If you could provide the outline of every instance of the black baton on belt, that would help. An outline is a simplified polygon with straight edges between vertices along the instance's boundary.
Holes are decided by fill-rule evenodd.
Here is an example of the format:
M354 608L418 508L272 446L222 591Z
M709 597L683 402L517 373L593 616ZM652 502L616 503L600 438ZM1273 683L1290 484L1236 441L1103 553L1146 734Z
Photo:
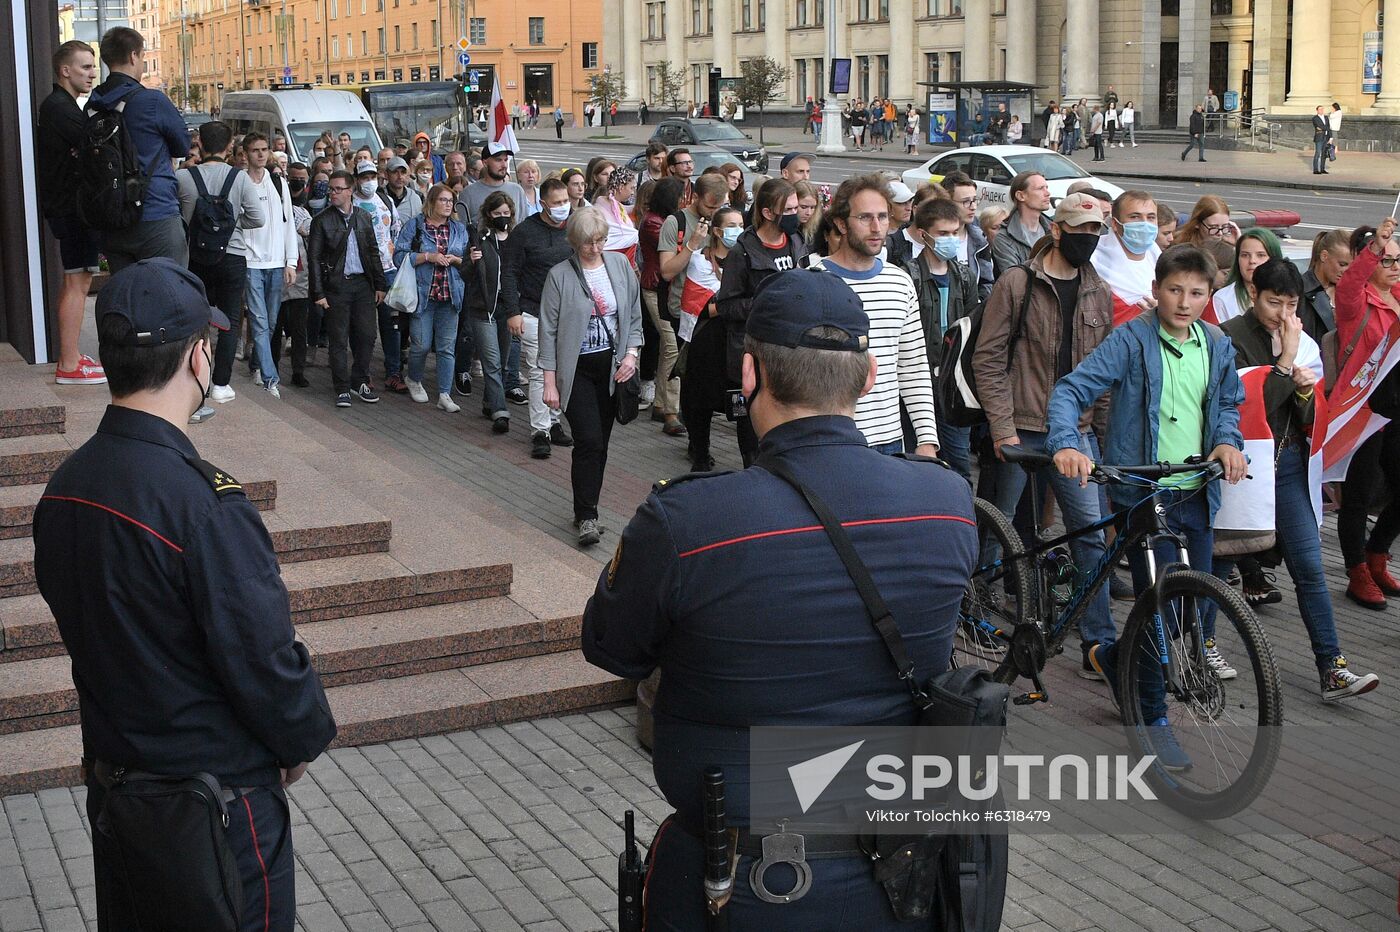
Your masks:
M737 833L726 829L725 798L725 780L722 768L710 767L705 770L702 783L704 811L704 832L705 864L704 885L707 905L706 926L707 932L727 932L729 925L725 909L732 895L734 874Z
M642 917L642 899L644 883L644 864L638 853L635 841L634 814L632 810L626 810L624 820L625 839L623 852L619 855L618 874L618 916L620 932L641 932L643 926Z

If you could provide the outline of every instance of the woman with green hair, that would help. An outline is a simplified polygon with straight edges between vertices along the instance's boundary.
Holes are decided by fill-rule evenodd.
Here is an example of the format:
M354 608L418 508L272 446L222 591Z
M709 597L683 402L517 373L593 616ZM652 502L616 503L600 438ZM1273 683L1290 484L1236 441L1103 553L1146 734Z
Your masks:
M1250 310L1254 301L1249 291L1255 269L1272 258L1283 258L1281 243L1275 234L1266 229L1255 227L1243 231L1236 242L1235 257L1231 274L1225 285L1215 293L1206 317L1209 321L1212 311L1216 323L1221 324Z

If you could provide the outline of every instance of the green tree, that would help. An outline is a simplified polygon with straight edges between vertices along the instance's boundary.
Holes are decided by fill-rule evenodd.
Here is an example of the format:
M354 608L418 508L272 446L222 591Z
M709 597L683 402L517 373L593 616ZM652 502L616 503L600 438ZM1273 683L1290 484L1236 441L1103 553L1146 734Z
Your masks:
M620 100L625 91L625 83L621 74L606 68L604 70L589 76L590 95L593 103L602 109L602 123L604 130L603 138L609 138L610 109L613 104Z
M197 111L201 109L201 104L203 95L203 91L201 86L197 84L191 84L189 92L189 104L193 110Z
M744 61L741 65L741 72L735 95L738 101L745 109L757 107L759 112L760 145L764 143L764 110L766 103L781 99L789 76L789 69L770 57L760 57Z
M685 91L686 73L682 66L668 62L662 62L656 66L656 75L658 96L660 100L669 110L677 112L681 111L683 96Z

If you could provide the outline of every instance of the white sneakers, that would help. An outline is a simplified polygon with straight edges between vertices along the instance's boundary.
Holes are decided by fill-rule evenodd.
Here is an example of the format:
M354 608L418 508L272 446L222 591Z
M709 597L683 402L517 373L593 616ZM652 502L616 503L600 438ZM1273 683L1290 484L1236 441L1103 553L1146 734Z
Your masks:
M233 388L228 385L219 385L215 384L211 388L209 397L212 401L223 404L235 399L236 394Z
M438 394L437 407L447 413L456 413L460 411L460 406L455 403L447 393Z
M421 382L417 382L410 379L405 379L405 382L408 387L410 396L414 402L421 403L427 403L429 398Z
M268 394L275 398L281 399L280 391L276 383L269 383L264 387Z
M641 382L639 403L640 407L645 408L652 405L655 400L655 394L656 388L654 380L645 380Z

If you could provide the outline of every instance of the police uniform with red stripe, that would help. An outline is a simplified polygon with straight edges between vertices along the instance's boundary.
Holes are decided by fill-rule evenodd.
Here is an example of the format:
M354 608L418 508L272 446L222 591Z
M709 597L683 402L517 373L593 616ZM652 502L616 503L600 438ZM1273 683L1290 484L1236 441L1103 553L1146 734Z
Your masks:
M225 789L229 815L228 839L244 882L244 930L292 929L295 912L291 834L280 770L317 758L335 735L334 719L306 649L294 639L287 596L267 529L235 478L203 461L186 435L166 418L112 404L95 434L55 471L34 514L35 576L70 656L80 709L89 819L97 827L105 793L95 773L117 767L168 775L213 774ZM149 259L109 282L114 302L129 285L137 301L159 301L194 287L208 312L202 289L182 268L151 270ZM136 928L102 833L93 832L100 929Z
M761 439L757 463L741 473L695 474L658 484L629 524L584 613L582 647L589 661L620 676L641 679L661 670L654 712L653 766L658 787L677 812L660 827L652 847L646 891L646 929L704 929L701 776L708 765L725 771L729 825L748 826L748 727L758 725L912 725L915 709L830 539L798 492L763 466L777 457L839 517L897 621L920 677L948 668L957 611L976 558L976 535L969 487L956 473L934 462L890 457L871 451L850 416L803 417L772 428ZM808 858L813 877L810 893L794 904L759 902L747 880L751 857L738 861L730 929L908 929L896 921L865 857ZM808 303L798 318L816 313L825 289L813 288L811 275L838 280L828 273L797 271L795 299ZM792 869L778 864L764 881L773 892L792 887Z

